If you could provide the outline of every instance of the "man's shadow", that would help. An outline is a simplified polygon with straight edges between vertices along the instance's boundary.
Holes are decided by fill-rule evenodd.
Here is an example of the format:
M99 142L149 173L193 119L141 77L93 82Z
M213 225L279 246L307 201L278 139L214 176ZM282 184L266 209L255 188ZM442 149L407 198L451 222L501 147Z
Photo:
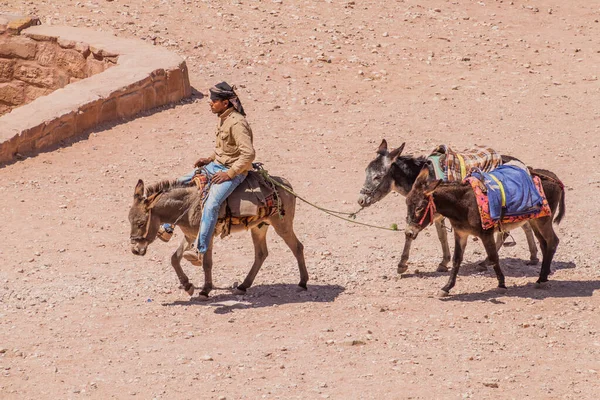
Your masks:
M231 289L218 289L212 292L208 300L199 300L196 296L187 301L175 301L171 303L163 303L162 306L204 306L215 307L215 314L226 314L238 310L268 307L275 305L305 303L317 303L332 302L346 289L338 285L326 285L308 284L308 290L299 290L299 286L292 284L266 284L253 286L249 289L245 295L237 295L233 293Z

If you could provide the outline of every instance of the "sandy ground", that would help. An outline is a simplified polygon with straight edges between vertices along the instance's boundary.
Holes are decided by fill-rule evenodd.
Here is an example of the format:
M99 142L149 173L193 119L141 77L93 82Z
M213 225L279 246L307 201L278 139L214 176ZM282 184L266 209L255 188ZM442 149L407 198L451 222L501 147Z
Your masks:
M600 244L598 155L600 140L600 8L596 1L397 1L185 0L45 1L3 0L0 11L38 15L44 23L112 30L118 35L152 41L186 57L193 87L200 93L194 99L122 123L104 126L56 151L38 155L0 169L0 375L0 399L261 399L596 399L600 390ZM550 288L534 289L540 266L525 266L529 254L522 232L513 233L518 245L500 251L509 292L497 293L494 273L478 273L474 265L484 257L480 242L470 242L456 287L447 300L435 297L448 275L434 272L441 255L434 229L426 230L416 241L407 275L396 275L404 234L369 228L334 219L301 202L297 208L296 232L304 245L310 276L308 292L297 293L298 272L292 253L272 231L269 236L269 257L247 295L238 298L225 288L243 279L253 259L250 235L239 235L216 241L214 277L218 287L208 302L196 301L180 290L169 260L181 233L171 243L154 242L143 259L130 253L128 211L137 179L150 183L183 175L198 157L211 152L215 120L201 94L221 79L237 85L254 132L258 158L272 174L286 176L301 195L325 207L355 212L366 166L383 137L394 147L406 142L407 152L422 156L443 142L459 149L482 143L558 174L566 185L567 215L556 231L561 241L553 263ZM404 224L406 209L403 197L393 194L358 215L360 221L377 225ZM203 283L202 271L184 265L195 285Z

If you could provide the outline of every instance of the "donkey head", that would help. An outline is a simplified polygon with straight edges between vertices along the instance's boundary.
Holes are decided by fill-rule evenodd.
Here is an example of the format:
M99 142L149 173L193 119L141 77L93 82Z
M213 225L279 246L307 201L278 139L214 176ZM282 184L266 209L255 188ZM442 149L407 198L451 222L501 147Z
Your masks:
M429 169L426 164L421 170L411 190L406 197L407 211L407 224L405 231L407 238L416 239L420 231L434 222L434 216L436 209L433 198L433 194L438 185L442 182L441 180L433 181L429 181Z
M392 189L393 185L393 179L390 171L393 164L401 153L406 143L395 149L389 152L385 138L381 143L377 151L377 157L369 163L366 169L366 178L358 200L359 206L366 207L384 198Z
M133 203L129 211L129 219L131 226L130 237L133 254L144 256L146 252L147 246L155 240L160 224L160 220L157 215L153 215L152 210L153 207L160 196L161 192L153 193L150 197L146 198L144 194L144 182L140 179L135 187Z

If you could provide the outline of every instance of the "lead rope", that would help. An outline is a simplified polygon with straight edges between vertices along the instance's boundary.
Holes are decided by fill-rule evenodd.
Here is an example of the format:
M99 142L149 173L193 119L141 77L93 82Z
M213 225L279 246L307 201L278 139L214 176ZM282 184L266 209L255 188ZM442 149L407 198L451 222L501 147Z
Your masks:
M317 209L327 214L343 220L349 222L360 225L380 229L394 231L398 231L398 227L396 223L392 224L390 228L359 222L355 220L357 214L365 208L363 206L357 211L353 213L341 212L324 208L312 203L309 201L303 198L293 191L291 188L276 181L269 175L267 170L259 166L257 172L266 180L272 184L277 186L283 189L295 197ZM351 218L345 218L340 215L346 215Z

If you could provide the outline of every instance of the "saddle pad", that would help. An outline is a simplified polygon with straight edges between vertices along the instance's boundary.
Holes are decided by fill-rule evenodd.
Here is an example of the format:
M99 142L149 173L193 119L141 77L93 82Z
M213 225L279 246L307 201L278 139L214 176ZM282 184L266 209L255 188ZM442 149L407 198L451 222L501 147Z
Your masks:
M462 181L473 168L477 168L485 172L490 171L502 164L502 159L500 154L493 149L480 146L459 153L454 151L445 145L439 145L431 154L428 158L434 165L437 179L442 179L446 181Z
M247 176L226 200L221 207L219 214L219 218L223 218L228 215L232 217L247 217L260 215L259 208L268 208L271 202L267 201L274 191L273 187L259 174L253 171L249 171Z
M519 222L526 220L544 217L551 215L551 210L544 193L540 178L536 176L532 177L535 187L542 199L542 204L540 209L532 213L515 216L505 216L502 221L494 220L490 215L488 195L485 192L486 189L479 179L471 176L466 178L465 181L469 183L475 195L483 229L488 229L496 227L501 223L503 224Z
M475 170L470 174L484 183L486 188L489 204L490 216L495 220L500 219L502 215L509 216L515 216L525 214L530 214L539 211L542 205L542 199L536 188L528 171L522 169L511 165L502 165L488 173Z

